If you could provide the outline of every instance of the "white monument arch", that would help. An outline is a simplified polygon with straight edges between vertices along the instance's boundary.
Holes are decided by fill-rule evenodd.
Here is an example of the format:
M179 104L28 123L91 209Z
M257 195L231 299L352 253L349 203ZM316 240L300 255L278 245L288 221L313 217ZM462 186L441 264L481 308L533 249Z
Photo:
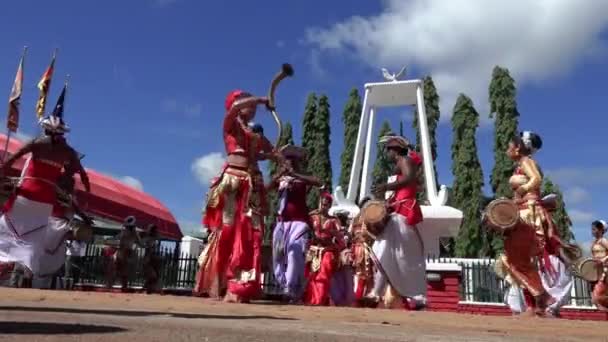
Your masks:
M447 188L443 185L437 189L423 94L423 82L419 80L412 80L398 81L397 78L403 71L393 76L383 69L384 76L387 82L369 83L365 84L365 95L348 190L346 198L341 187L337 187L334 192L335 204L331 211L346 210L353 216L359 213L359 209L355 203L369 194L371 186L371 148L364 148L368 146L373 146L378 143L374 138L374 125L376 110L382 107L390 107L415 105L417 109L426 187L429 205L422 205L424 221L418 225L424 242L426 254L430 256L439 256L439 238L457 236L463 216L461 211L446 205L447 199ZM361 183L357 184L359 174L362 174Z

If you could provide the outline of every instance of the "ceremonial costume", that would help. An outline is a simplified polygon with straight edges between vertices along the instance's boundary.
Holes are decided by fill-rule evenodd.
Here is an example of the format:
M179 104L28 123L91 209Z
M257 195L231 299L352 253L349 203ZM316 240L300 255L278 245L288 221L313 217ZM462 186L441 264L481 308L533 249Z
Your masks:
M226 115L224 119L223 134L227 156L235 155L247 158L247 165L232 165L228 162L223 168L220 175L213 180L207 196L203 224L211 232L209 242L200 258L200 266L194 293L221 296L225 289L243 300L248 300L258 295L260 291L261 251L261 244L266 207L263 180L257 164L259 153L272 151L272 147L268 140L258 134L239 119L239 113L233 110L233 104L239 99L251 96L241 91L232 91L226 99Z
M273 267L275 279L282 288L285 294L294 300L302 295L304 288L304 278L305 256L310 234L308 211L306 201L308 186L304 182L288 176L280 177L279 192L279 217L273 232Z
M371 254L372 253L371 248L374 242L373 238L368 234L364 228L365 224L359 215L353 219L351 226L351 234L353 237L352 250L354 270L354 285L355 299L360 300L373 288L375 268Z
M530 133L524 133L521 142L527 150L529 155L516 157L517 166L513 175L510 179L510 183L515 192L514 200L519 207L520 222L505 236L504 243L505 255L502 256L502 261L506 270L515 283L523 287L527 305L531 308L543 311L547 307L545 302L549 296L543 285L538 266L556 283L559 279L549 256L560 247L560 242L555 233L552 220L548 212L541 202L540 188L542 184L542 175L531 155L541 146L533 145Z
M592 257L603 265L603 273L598 282L593 284L592 297L592 301L597 305L601 306L604 310L608 309L608 286L606 283L607 279L606 278L608 259L608 240L605 238L600 236L599 238L596 238L591 247ZM601 221L599 222L603 227L602 234L606 227L605 222Z
M409 298L415 301L417 307L424 306L426 302L426 263L422 238L416 225L423 220L421 208L416 199L418 183L415 176L410 182L395 190L388 202L391 213L383 232L377 236L372 248L373 254L378 260L378 269L375 276L373 291L368 296L375 297L383 296L388 285L403 298ZM405 138L397 136L388 136L386 140L386 148L397 148L403 151L409 151L409 144ZM404 158L412 165L419 167L422 162L419 156L411 150ZM395 184L403 181L403 174L399 171L395 176Z
M15 192L9 198L4 205L0 219L0 263L18 263L27 268L34 275L40 277L54 274L61 265L66 253L62 246L67 228L57 216L63 215L57 210L56 192L57 182L65 165L72 163L79 166L80 175L88 191L88 179L78 159L77 154L66 142L63 134L69 131L62 118L62 112L43 119L40 123L45 131L45 136L37 139L27 144L2 166L6 172L15 160L31 152L22 171L22 175ZM56 217L51 217L54 212ZM58 255L63 252L63 256Z
M304 296L304 303L310 305L330 305L330 291L331 281L334 274L339 265L340 252L346 248L343 238L339 232L339 226L337 219L321 212L320 210L315 210L310 215L310 219L314 233L314 238L308 250L307 257L306 276L308 282ZM331 195L324 193L321 200L331 201Z

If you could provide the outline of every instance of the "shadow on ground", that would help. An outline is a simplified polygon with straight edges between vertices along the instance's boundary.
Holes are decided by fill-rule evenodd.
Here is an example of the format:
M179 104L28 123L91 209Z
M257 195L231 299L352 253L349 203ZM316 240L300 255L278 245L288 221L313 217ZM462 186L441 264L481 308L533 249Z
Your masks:
M118 310L81 309L75 308L32 307L9 306L0 306L0 311L41 312L60 313L81 314L107 315L118 316L138 317L155 316L169 316L177 318L196 319L258 319L281 320L297 320L293 318L258 315L225 315L203 314L178 313L166 312L142 311Z
M66 324L62 323L29 322L0 322L0 334L27 335L50 335L69 334L73 335L94 334L101 334L123 332L128 330L120 327L97 325Z

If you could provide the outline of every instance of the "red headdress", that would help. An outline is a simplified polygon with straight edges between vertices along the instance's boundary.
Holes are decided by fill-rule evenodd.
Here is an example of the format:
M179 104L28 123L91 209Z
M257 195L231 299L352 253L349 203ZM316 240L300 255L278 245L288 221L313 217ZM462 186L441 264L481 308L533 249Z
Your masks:
M245 97L251 96L250 94L242 90L237 89L230 92L227 96L225 102L225 108L228 112L236 100L240 98Z
M320 195L320 199L324 199L328 201L330 205L333 203L333 197L329 192L325 190L321 190Z

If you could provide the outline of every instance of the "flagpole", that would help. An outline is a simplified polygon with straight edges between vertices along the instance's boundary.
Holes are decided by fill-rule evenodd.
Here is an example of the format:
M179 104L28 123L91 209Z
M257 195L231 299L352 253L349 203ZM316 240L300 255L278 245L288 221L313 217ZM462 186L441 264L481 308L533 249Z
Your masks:
M2 164L4 164L8 153L8 149L10 141L12 135L12 131L8 126L8 117L7 120L7 131L5 144L2 157ZM25 58L28 47L29 46L24 46L21 58L19 63L19 67L21 67L24 63ZM20 71L23 72L23 70Z

